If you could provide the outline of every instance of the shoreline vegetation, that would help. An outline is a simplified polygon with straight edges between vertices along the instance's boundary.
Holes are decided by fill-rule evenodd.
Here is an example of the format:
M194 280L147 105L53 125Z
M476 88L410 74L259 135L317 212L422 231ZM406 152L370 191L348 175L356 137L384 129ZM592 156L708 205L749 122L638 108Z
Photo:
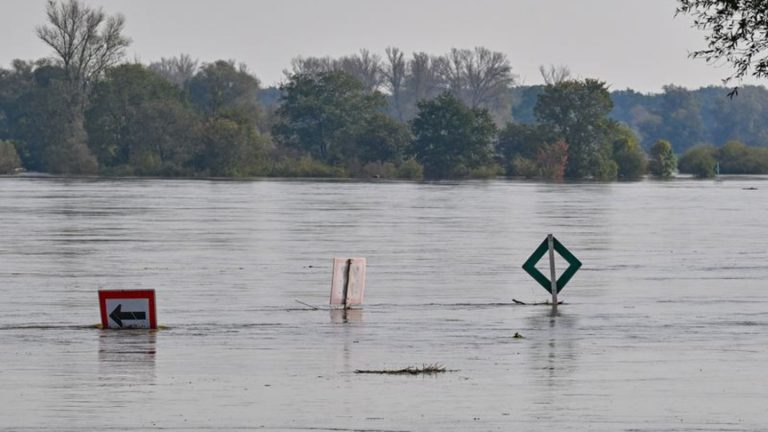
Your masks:
M122 61L131 40L123 34L125 19L76 0L49 1L45 22L35 30L40 41L50 47L54 57L30 61L15 60L9 69L0 68L0 175L25 171L65 175L96 175L110 177L247 178L462 179L506 177L531 179L591 181L639 180L646 175L668 179L677 171L705 179L720 174L768 174L768 90L761 86L743 86L736 97L728 97L729 88L715 86L692 90L670 85L660 94L641 94L630 89L613 91L605 81L573 77L566 66L541 67L545 85L520 86L508 55L485 48L455 49L441 56L418 52L408 56L397 48L387 48L383 56L366 51L339 58L294 58L280 87L262 88L259 80L243 65L227 59L203 64L184 54L146 65Z

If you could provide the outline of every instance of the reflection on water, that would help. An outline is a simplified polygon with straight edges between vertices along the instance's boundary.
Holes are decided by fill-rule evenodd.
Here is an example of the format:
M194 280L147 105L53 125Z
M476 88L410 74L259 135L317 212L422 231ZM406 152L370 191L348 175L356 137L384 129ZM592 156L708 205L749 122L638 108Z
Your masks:
M561 306L556 312L548 308L541 308L540 313L531 315L527 320L527 326L536 333L536 337L530 340L530 349L528 353L530 357L529 364L538 380L545 383L547 387L554 388L560 386L557 390L564 390L562 386L567 385L567 377L574 372L579 362L577 345L579 337L577 329L577 318L572 314L568 313L566 306Z
M612 431L761 430L768 420L761 377L767 360L768 250L765 246L768 195L764 178L727 179L719 183L687 181L559 185L524 182L380 183L284 181L243 181L78 180L2 178L0 188L0 430L71 431L132 430L451 430ZM551 231L585 264L559 297L566 302L553 317L549 308L513 305L512 298L533 304L550 298L519 266ZM92 327L98 320L98 288L156 289L159 324L172 328L164 331L101 331ZM327 303L332 256L364 256L369 260L364 310L295 310L297 299L308 305ZM416 367L435 362L457 371L432 377L357 375L354 370Z
M140 365L154 368L156 352L157 337L158 331L137 330L130 330L119 331L111 330L100 330L98 338L99 344L99 349L98 354L100 363L126 363L132 365Z
M363 309L348 309L344 308L342 309L331 309L330 312L331 318L331 322L335 324L354 323L361 323L363 320Z

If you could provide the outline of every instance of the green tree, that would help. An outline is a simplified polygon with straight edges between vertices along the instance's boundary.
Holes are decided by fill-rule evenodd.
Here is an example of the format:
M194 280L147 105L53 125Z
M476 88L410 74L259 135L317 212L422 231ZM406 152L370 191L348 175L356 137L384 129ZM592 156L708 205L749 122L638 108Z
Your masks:
M408 127L404 124L399 122L384 114L378 113L371 117L358 135L356 139L359 157L360 162L364 164L374 162L392 162L399 165L403 161L406 150L412 139L411 133Z
M376 91L369 93L359 81L346 73L338 71L316 73L294 74L281 88L283 93L277 113L278 118L273 130L273 134L280 144L309 154L314 158L330 164L337 164L358 158L356 143L358 137L385 107L386 101L383 95Z
M64 72L61 68L45 65L33 70L34 84L17 101L14 111L13 126L13 138L23 142L21 155L25 168L34 171L68 174L96 173L98 167L95 159L86 146L87 138L80 112L71 108L71 94L67 84L63 80Z
M695 27L706 32L707 47L693 52L692 57L702 58L709 62L717 62L724 61L736 70L725 79L726 82L734 78L740 79L750 74L759 78L768 76L768 3L763 0L679 0L677 12L693 16Z
M258 79L248 73L244 65L237 67L233 61L219 60L213 63L203 65L200 69L188 83L188 89L191 101L207 116L215 115L224 110L236 107L248 113L254 121L257 121L261 111L259 100L260 83Z
M668 178L672 176L677 166L677 160L671 145L667 140L659 140L655 143L654 143L650 150L649 171L654 176L664 178Z
M126 64L108 70L103 80L94 87L91 107L86 113L86 123L90 147L102 166L109 167L137 164L140 171L149 174L160 174L155 171L165 164L174 164L180 167L186 162L184 158L190 159L195 155L189 146L194 140L186 130L194 130L192 112L186 114L181 91L158 74L139 64ZM169 143L176 137L184 142ZM174 128L179 123L181 127Z
M539 166L534 167L541 159L541 153L543 150L548 161L558 159L558 156L553 159L548 156L558 154L559 148L548 148L559 140L557 136L550 128L540 124L527 124L510 122L499 132L496 144L496 150L503 160L507 175L514 176L535 177L539 175ZM557 174L548 177L557 178ZM567 143L564 150L567 152ZM567 162L567 153L564 158Z
M762 86L744 86L739 89L739 96L734 98L727 98L721 88L717 88L717 98L711 102L712 119L710 123L712 127L711 142L726 142L732 140L737 140L752 146L768 145L768 125L764 119L768 119L768 89Z
M454 96L446 92L431 101L423 101L418 104L418 114L412 122L412 129L415 137L410 150L424 167L424 175L429 178L441 178L462 177L470 175L472 170L480 168L490 163L493 156L491 142L496 132L496 128L490 115L486 109L469 108Z
M137 129L132 129L128 147L127 170L139 175L157 175L170 176L191 174L193 170L193 160L201 150L200 136L201 120L197 114L176 100L169 100L159 99L147 101L141 105L132 118L133 126L141 126Z
M554 134L568 143L568 162L565 175L569 178L584 178L591 177L603 180L615 179L616 168L611 159L612 151L611 132L613 123L608 117L613 105L608 91L604 82L592 79L584 80L567 80L548 85L539 96L534 111L538 121L552 130Z
M649 138L653 140L663 139L669 140L678 152L706 140L706 132L701 115L701 109L695 93L678 86L668 85L663 87L664 91L661 97L660 105L654 113L661 119L657 129L648 132Z
M266 144L266 140L255 128L249 120L247 111L240 109L234 108L209 118L204 124L202 134L203 146L201 155L197 161L198 170L217 177L237 177L261 175L266 171L263 162Z
M617 175L619 179L626 180L636 180L641 178L647 171L647 157L639 143L638 139L630 129L624 126L620 126L616 125L612 134L613 148L613 154L612 158L617 167Z
M698 178L710 178L715 177L717 160L716 161L717 148L707 145L698 145L691 148L682 155L678 163L678 168L681 173L691 174Z

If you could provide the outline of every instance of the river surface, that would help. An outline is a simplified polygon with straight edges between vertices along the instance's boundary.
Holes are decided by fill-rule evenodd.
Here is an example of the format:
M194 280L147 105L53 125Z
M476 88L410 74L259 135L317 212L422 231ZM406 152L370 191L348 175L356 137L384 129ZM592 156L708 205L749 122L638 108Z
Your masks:
M435 183L284 181L101 180L42 178L0 178L0 431L276 430L280 431L768 431L768 177L744 177L710 181L679 180L602 184L552 184L506 181ZM554 317L549 307L514 304L547 301L548 295L520 267L550 231L584 263L559 298L565 302ZM99 330L98 289L156 289L159 332ZM344 313L327 310L333 257L362 256L369 261L364 309ZM361 375L357 369L396 369L437 363L452 371L434 376Z

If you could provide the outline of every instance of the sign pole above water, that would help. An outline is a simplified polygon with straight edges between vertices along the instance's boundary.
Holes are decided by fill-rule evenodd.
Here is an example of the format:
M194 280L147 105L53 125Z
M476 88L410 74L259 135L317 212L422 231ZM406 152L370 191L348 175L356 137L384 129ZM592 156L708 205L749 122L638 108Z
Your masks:
M99 302L102 328L107 329L157 329L155 290L99 290Z
M553 308L557 307L558 301L557 297L559 293L583 264L551 234L548 234L547 238L543 241L523 265L522 267L526 272L552 295ZM569 263L569 267L563 272L559 278L556 278L555 259L554 252L559 254ZM549 254L550 272L550 278L548 278L537 269L536 265L547 252Z
M332 283L330 301L330 306L342 306L346 309L352 306L357 306L362 305L364 296L366 273L366 258L341 258L333 257L333 268Z

